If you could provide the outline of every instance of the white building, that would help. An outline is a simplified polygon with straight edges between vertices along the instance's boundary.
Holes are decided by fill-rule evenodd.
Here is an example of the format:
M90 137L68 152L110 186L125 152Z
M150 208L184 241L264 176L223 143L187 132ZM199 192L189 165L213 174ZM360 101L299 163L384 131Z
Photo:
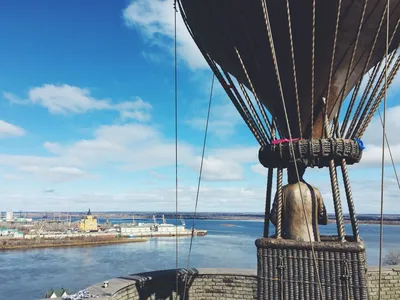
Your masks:
M190 231L186 230L184 226L177 226L170 224L152 224L140 223L137 225L121 225L121 235L126 236L161 236L159 235L171 236L176 234L181 235L190 235Z
M13 222L14 220L13 212L12 211L8 211L6 214L6 222Z
M139 223L138 225L122 225L121 228L121 235L125 236L134 235L143 235L150 236L152 232L152 227L155 225L147 225L149 224L144 225L143 223Z
M184 226L176 226L172 224L160 224L157 226L155 226L155 231L161 233L165 233L176 234L176 232L179 234L183 234L189 231L187 230L186 230Z

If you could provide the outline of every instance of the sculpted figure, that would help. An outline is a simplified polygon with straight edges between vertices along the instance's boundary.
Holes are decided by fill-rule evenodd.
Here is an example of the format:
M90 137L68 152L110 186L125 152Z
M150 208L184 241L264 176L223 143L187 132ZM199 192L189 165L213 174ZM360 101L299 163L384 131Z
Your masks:
M298 163L298 169L300 181L299 183L294 164L287 168L288 184L282 187L282 237L286 239L291 239L299 241L310 241L309 235L302 202L301 195L303 196L304 205L308 223L308 227L312 241L319 241L320 239L318 224L325 225L328 223L328 219L326 211L320 191L317 188L313 187L304 181L303 177L306 167ZM276 227L277 223L277 207L278 195L276 194L271 213L271 221Z

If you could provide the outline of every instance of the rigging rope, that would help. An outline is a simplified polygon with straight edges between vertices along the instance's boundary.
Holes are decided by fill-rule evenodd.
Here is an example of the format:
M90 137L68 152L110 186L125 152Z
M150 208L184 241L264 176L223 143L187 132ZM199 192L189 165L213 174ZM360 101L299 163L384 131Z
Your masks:
M287 16L290 41L291 54L292 60L292 64L294 79L295 92L297 108L298 119L299 125L298 123L299 129L300 139L303 139L302 132L301 120L300 105L298 92L297 77L294 48L292 31L291 18L289 0L286 0Z
M330 132L329 133L328 110L326 99L322 98L325 108L324 125L325 131L324 133L327 139L331 137L336 133L337 138L341 138L341 134L339 130L339 118L342 104L345 98L345 93L356 53L360 36L367 5L369 0L365 0L363 10L360 17L357 34L352 53L349 66L348 67L340 101L339 109L338 110ZM329 162L329 168L331 180L331 185L335 206L335 212L337 220L337 226L339 237L342 243L345 241L345 231L340 198L340 194L336 169L334 161L333 160ZM346 195L351 219L353 234L356 240L359 241L359 232L351 190L347 166L345 159L342 159L341 166ZM330 87L335 54L337 33L340 14L340 4L339 2L335 32L335 37L333 46L331 63L329 76L328 93L330 95ZM354 104L358 89L361 83L361 79L354 90L351 102L350 107ZM345 122L349 115L350 108L346 113Z
M208 131L210 115L211 107L213 92L215 78L215 74L213 74L212 79L210 94L207 114L205 131L203 143L201 160L199 173L197 189L196 196L195 207L193 217L192 226L192 230L189 249L188 255L187 266L186 268L189 269L190 260L192 248L194 233L195 225L195 221L197 213L198 201L202 175L204 158L207 139L207 135ZM187 280L185 280L185 286L184 290L183 299L185 299Z
M396 61L387 79L386 83L379 93L379 94L376 98L374 103L358 132L353 135L353 137L360 138L364 133L373 116L378 108L385 95L385 87L388 87L392 82L400 67L400 56L399 56Z
M382 14L379 25L375 34L373 44L369 52L369 55L363 69L362 75L363 74L365 73L368 66L374 50L381 30L385 14L385 10L387 9L387 3L386 3L384 8ZM359 112L361 109L364 103L361 99L361 102L357 109L356 113L357 117L353 118L352 123L355 121L358 116L357 113L359 114ZM352 124L350 126L352 129Z
M336 22L334 38L332 53L330 68L329 74L328 85L327 98L326 98L329 102L330 98L330 95L332 79L334 62L336 51L337 40L338 30L340 18L341 8L341 4L342 0L339 0L338 3L338 7L337 11ZM328 107L326 107L326 114L328 114Z
M176 212L175 217L176 233L175 231L176 240L175 238L176 247L175 252L176 250L176 298L179 293L178 289L179 287L178 282L179 266L178 229L178 93L177 70L177 11L176 0L174 0L173 6L174 10L174 104L175 126L175 208Z
M259 116L256 111L254 106L248 94L245 89L244 85L243 84L238 82L240 88L247 102L249 107L250 107L251 111L255 117L255 119L258 125L267 138L267 142L271 142L272 138L268 135L264 126L261 121ZM269 129L270 133L271 131L269 123L266 123Z
M346 131L346 134L346 138L349 138L352 134L355 125L356 125L359 114L365 102L367 96L371 90L373 82L374 82L377 76L383 61L383 59L373 68L372 77L370 76L367 84L359 104L356 109L356 113L355 114L348 130L346 130L347 124L349 120L350 114L353 109L355 102L355 97L357 96L359 88L363 79L362 77L359 81L359 85L356 88L356 95L353 91L353 96L350 103L349 107L348 107L345 119L342 124L341 133L343 137ZM396 34L398 28L400 24L400 18L397 21L389 42L390 46ZM365 109L369 108L370 102L375 95L378 88L378 83L377 83L370 97L370 99L365 107ZM397 48L391 55L389 64L390 66L394 58L394 53L397 52ZM382 80L382 73L379 79L379 87ZM354 132L353 135L355 134L357 132Z
M194 34L188 23L187 17L182 5L181 1L178 1L179 9L182 14L183 21L190 35L202 54L222 86L237 110L257 141L260 145L264 145L265 143L257 128L256 124L253 118L249 112L246 106L242 106L243 100L239 98L235 92L234 96L225 79L219 70L216 63L205 50L201 43L200 43L195 39Z
M388 151L390 156L392 165L394 172L396 178L397 184L400 190L400 182L396 168L396 167L392 153L389 141L386 133L385 132L385 137L387 148L388 146ZM383 122L380 110L378 107L378 111L380 119L382 125L383 127Z
M232 89L237 101L239 105L237 108L240 114L240 109L248 119L248 121L252 123L252 127L254 128L254 132L258 132L256 138L259 142L261 146L267 144L269 137L265 130L265 129L262 124L259 116L255 111L255 109L253 113L253 110L249 111L239 92L234 83L230 75L225 71L223 71L224 75L228 81L230 85L230 89ZM251 114L254 113L254 116Z
M275 49L269 17L268 9L267 5L266 0L261 0L263 9L264 16L266 24L268 37L272 55L274 66L275 71L279 86L286 122L289 137L290 149L292 155L294 159L294 164L296 172L300 194L302 202L305 219L312 252L313 260L315 268L317 275L319 289L321 294L321 298L324 299L323 291L318 269L318 266L316 258L315 251L310 231L308 224L308 220L305 211L304 199L301 188L300 183L300 178L298 170L297 162L295 158L295 154L292 137L286 106L280 75ZM278 227L280 227L278 221L277 223ZM279 179L279 171L278 173L278 181Z
M378 293L378 300L382 299L381 298L381 288L382 266L382 255L383 233L383 220L384 198L384 182L385 160L385 147L386 125L386 113L387 91L387 81L388 77L387 75L388 69L387 60L389 44L389 6L390 0L387 0L387 7L386 38L385 63L385 69L384 96L383 105L382 140L382 164L381 168L382 173L381 182L381 196L380 219L380 232L379 255L379 270Z
M384 95L383 93L384 89L383 87L380 91L379 90L380 86L381 87L383 80L384 82L385 75L383 71L380 75L378 80L370 96L368 101L365 106L361 115L359 118L356 126L352 136L357 136L362 132L365 130L366 126L369 122L369 117L371 114L371 119L374 114L375 114L377 106L375 104L376 102L378 106ZM394 54L396 53L391 53L388 65L390 66L395 55ZM375 97L378 92L378 90L379 92L379 93L377 98L375 98ZM372 106L371 110L370 111L371 104ZM389 73L392 74L392 72ZM375 103L374 100L375 99Z
M314 115L314 108L315 88L315 26L316 28L315 22L316 14L315 10L316 2L317 1L313 0L312 9L312 64L311 69L312 75L311 73L312 78L311 91L311 120L310 124L311 128L311 148L312 146L313 133Z
M335 121L332 127L331 134L332 135L333 135L334 129L335 127L335 129L339 127L339 118L342 104L344 100L345 99L347 86L351 71L353 65L356 52L357 49L360 36L364 18L368 2L368 0L365 0L363 10L360 19L357 33L356 40L354 45L352 54L349 66L347 72L343 89L342 90L342 96L340 101L339 108L337 113L336 122Z
M236 53L241 65L244 72L249 83L253 94L255 98L260 110L266 124L271 133L271 130L270 123L263 106L262 105L257 95L251 80L249 76L246 68L244 64L240 54L237 48L235 46L235 49Z

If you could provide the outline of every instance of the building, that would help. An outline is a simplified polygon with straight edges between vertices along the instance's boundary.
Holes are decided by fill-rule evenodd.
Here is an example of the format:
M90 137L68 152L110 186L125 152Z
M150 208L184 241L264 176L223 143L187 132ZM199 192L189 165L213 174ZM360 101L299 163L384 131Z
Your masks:
M6 213L6 222L13 222L14 220L13 212L11 211L10 211Z
M158 224L141 223L137 224L122 224L120 228L122 236L173 236L177 234L180 235L190 235L192 231L185 229L185 226L176 226L172 224Z
M139 223L139 225L122 225L120 229L121 229L121 235L124 236L128 236L132 235L139 236L150 236L153 230L154 225L152 224L145 224Z
M59 298L64 297L69 295L67 290L63 288L59 289L52 290L54 289L52 289L48 291L47 292L45 295L45 299L52 298Z
M84 218L82 218L79 224L79 231L86 231L84 232L93 231L98 231L97 222L97 218L93 217L91 213L90 208L87 214Z

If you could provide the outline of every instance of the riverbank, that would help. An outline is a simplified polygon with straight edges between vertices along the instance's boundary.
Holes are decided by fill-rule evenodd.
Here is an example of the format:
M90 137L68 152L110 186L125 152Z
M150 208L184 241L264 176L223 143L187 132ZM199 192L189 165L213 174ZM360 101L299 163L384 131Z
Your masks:
M115 237L113 238L94 238L88 239L84 238L46 239L9 239L0 241L0 251L15 250L22 250L42 248L70 247L76 247L99 246L117 244L144 242L149 240L146 238L125 238Z

